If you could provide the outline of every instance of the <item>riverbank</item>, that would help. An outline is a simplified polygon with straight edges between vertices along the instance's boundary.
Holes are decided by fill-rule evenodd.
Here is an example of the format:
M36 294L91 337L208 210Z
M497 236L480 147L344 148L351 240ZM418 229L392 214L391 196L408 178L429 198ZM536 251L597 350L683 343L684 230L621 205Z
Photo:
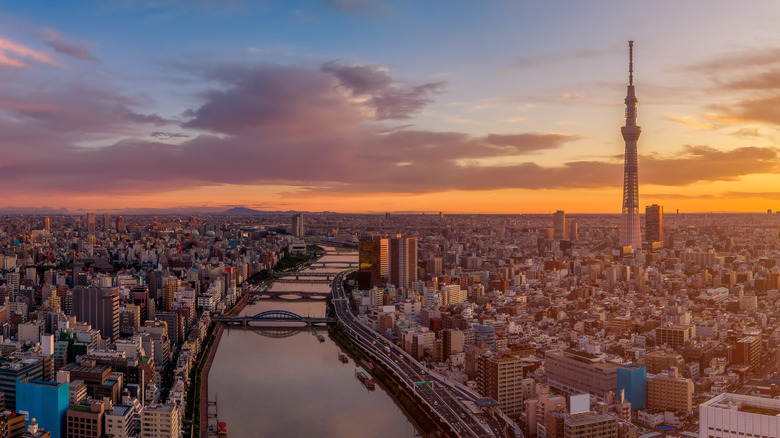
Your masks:
M199 368L198 378L200 390L198 392L196 416L194 423L199 429L192 435L195 437L208 438L208 414L209 410L208 385L208 374L221 339L224 329L224 325L220 323L216 323L212 341L209 346L208 350L205 354L205 359Z
M412 421L416 428L428 437L442 437L442 428L437 425L437 421L415 400L415 396L409 393L405 386L393 378L392 374L387 373L379 366L375 366L368 371L378 383L383 386L396 403L404 412L407 417ZM339 345L343 348L358 362L370 360L336 328L329 328L329 336Z

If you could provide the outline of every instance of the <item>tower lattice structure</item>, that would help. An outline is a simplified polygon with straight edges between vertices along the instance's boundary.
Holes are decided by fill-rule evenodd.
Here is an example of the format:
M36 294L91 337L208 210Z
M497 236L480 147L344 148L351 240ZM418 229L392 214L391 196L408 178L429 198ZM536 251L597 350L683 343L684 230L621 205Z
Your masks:
M636 124L637 110L637 101L633 79L633 41L629 41L629 83L627 87L627 95L625 101L625 125L620 129L625 143L624 177L623 186L622 220L620 232L620 242L621 246L631 245L634 250L641 248L640 218L639 207L637 148L637 142L641 132L641 127Z

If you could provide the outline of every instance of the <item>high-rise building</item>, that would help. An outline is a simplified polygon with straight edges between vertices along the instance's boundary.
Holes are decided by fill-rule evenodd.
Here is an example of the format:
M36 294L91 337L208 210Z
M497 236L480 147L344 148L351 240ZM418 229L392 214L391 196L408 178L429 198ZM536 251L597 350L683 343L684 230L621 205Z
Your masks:
M699 405L699 438L728 437L780 437L780 400L776 399L730 393L723 393Z
M442 356L444 360L452 354L463 352L464 346L464 335L461 330L453 329L446 329L442 331Z
M119 302L120 294L118 288L76 287L73 291L72 314L80 321L86 322L90 324L101 331L101 336L115 340L119 338Z
M292 219L291 234L297 237L303 237L305 234L304 230L303 217L303 213L295 213Z
M625 113L626 121L621 131L625 144L623 195L622 210L622 220L620 234L620 246L626 246L631 245L633 250L641 249L640 219L639 208L638 179L637 148L637 142L641 132L641 127L636 124L636 113L637 101L633 81L633 41L629 41L629 84L627 88L627 96L625 100L626 109Z
M377 236L363 236L359 242L359 264L361 270L367 270L371 272L371 281L377 281L381 278L387 278L389 273L389 262L388 239Z
M6 275L6 281L7 285L8 293L12 301L16 302L18 298L20 287L21 280L19 272L11 272Z
M115 219L115 228L117 232L124 232L125 230L125 220L123 216L117 216Z
M572 241L573 242L578 240L578 222L576 221L571 221L569 222L568 233L568 240Z
M654 203L654 205L646 206L645 219L646 235L645 240L648 242L663 242L663 207Z
M396 237L389 240L389 250L390 264L389 269L390 283L401 288L407 288L411 287L412 282L417 281L417 238Z
M0 362L0 390L4 395L4 405L5 409L13 410L16 409L16 382L26 379L35 380L43 380L43 361L36 359L24 359L20 361L6 362Z
M44 217L43 229L47 231L50 231L51 229L52 218L48 216Z
M16 412L25 414L27 427L33 418L37 420L39 426L51 433L51 437L66 437L66 421L69 404L69 383L35 380L25 381L21 380L16 382Z
M762 354L761 341L760 336L747 336L738 340L737 340L735 348L731 350L731 362L740 365L748 365L757 368L760 364Z
M566 221L565 212L560 210L553 213L553 236L554 240L565 240L567 237Z
M88 213L87 214L87 231L90 233L94 233L96 230L96 223L95 214L94 212L90 212Z
M110 215L108 213L104 213L103 216L103 225L104 231L109 231L111 227Z
M512 356L495 356L483 355L478 360L477 383L478 390L483 396L492 398L500 403L502 412L511 417L519 415L523 410L524 395L523 384L523 363L520 358ZM527 390L525 395L530 395Z
M646 392L647 380L646 367L641 365L632 364L628 364L617 370L617 386L618 396L622 390L626 399L631 405L631 410L644 409L646 406L646 401L647 397Z

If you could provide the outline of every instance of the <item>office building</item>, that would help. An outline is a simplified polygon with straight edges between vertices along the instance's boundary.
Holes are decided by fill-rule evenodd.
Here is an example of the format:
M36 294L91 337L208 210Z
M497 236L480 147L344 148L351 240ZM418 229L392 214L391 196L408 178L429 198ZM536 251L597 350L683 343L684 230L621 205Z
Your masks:
M442 356L444 360L451 354L464 352L464 335L461 330L453 329L446 329L442 331Z
M761 340L759 336L747 336L736 341L736 346L732 350L731 361L733 364L744 365L748 365L756 368L760 365L762 352L761 344Z
M583 414L570 415L564 419L564 438L618 438L618 418L613 415L588 412Z
M85 400L67 410L67 433L69 438L100 438L104 436L105 428L105 416L106 404L101 400Z
M43 229L47 231L49 231L51 230L52 218L49 216L45 216L47 217L44 217Z
M10 272L6 274L6 282L9 295L12 301L16 302L18 299L21 281L21 274L18 272Z
M560 210L553 213L553 240L563 240L567 239L566 219L564 211Z
M94 211L89 213L87 213L87 218L86 216L87 224L87 232L92 233L96 232L96 220Z
M512 356L497 356L483 355L478 359L477 382L478 391L485 397L489 397L498 401L502 412L511 417L519 415L523 410L523 403L525 399L523 388L523 364L520 358ZM526 391L526 395L531 395Z
M108 213L104 213L103 216L103 225L104 231L109 231L111 228L111 223L110 216Z
M767 438L780 437L780 399L776 399L729 393L723 393L699 405L699 438L723 438L740 437Z
M482 343L486 344L491 350L496 350L496 338L495 327L492 325L486 325L476 324L473 326L475 343L478 347Z
M646 366L648 374L658 374L667 370L673 367L676 367L680 369L684 366L685 362L682 356L675 352L660 350L656 350L646 355L639 360Z
M573 242L577 241L579 236L578 223L577 221L571 221L569 222L568 231L568 237L567 235L568 240L572 241Z
M549 386L557 389L566 394L590 393L599 399L604 400L608 392L615 392L617 388L617 371L621 365L604 362L597 356L581 351L568 349L548 351L545 356L545 366Z
M107 436L118 438L128 438L134 435L134 417L137 413L135 407L132 405L114 405L111 410L107 411L105 415L105 432Z
M442 258L438 257L432 257L427 260L426 265L426 273L432 276L438 276L442 275L443 271L443 262Z
M22 437L25 432L25 415L20 415L12 411L7 410L0 413L0 437L5 438L13 438Z
M617 391L618 397L622 391L626 399L631 405L632 410L644 409L646 406L647 392L647 380L646 367L641 365L633 364L629 364L617 369Z
M390 283L400 288L410 288L412 283L417 280L417 238L411 238L397 237L389 240L389 256L390 260L389 267Z
M676 368L672 368L668 373L647 376L647 407L651 409L655 409L663 411L680 412L690 413L692 409L692 400L694 389L694 383L690 379L679 376L679 372Z
M118 233L126 231L125 226L125 220L123 216L117 216L115 219L115 228Z
M0 391L4 395L5 409L12 410L16 410L16 382L24 379L35 380L42 380L43 376L43 361L36 359L24 359L24 360L12 362L4 362L0 363Z
M364 236L359 242L359 265L361 270L368 270L371 274L371 282L377 282L382 278L388 278L389 272L389 258L388 239L382 238L378 236Z
M84 358L80 364L76 363L71 363L61 369L70 373L70 377L73 381L82 380L86 386L86 396L100 401L107 397L112 403L119 403L121 395L121 385L119 379L112 375L112 366L104 364L97 364L95 360Z
M181 438L180 419L180 408L176 405L166 404L164 405L158 405L146 406L141 412L141 438Z
M646 206L645 217L645 240L648 242L663 242L663 207L656 204L648 206Z
M634 251L641 248L640 220L639 207L637 149L637 142L641 132L641 127L637 125L637 101L633 79L633 41L629 41L629 84L627 88L627 95L625 101L626 108L625 113L625 125L620 129L625 143L623 194L620 235L620 245L624 247L630 245Z
M696 335L696 325L676 325L668 322L666 325L656 328L656 345L667 345L673 348L676 348L688 344Z
M40 427L51 433L52 438L66 437L66 421L69 404L69 383L34 380L18 380L16 384L16 412L26 416L25 426L29 426L32 419L36 419Z
M78 321L87 322L95 328L100 330L102 337L114 340L118 339L119 335L119 304L120 294L118 288L76 287L73 292L72 314L76 317Z
M291 235L298 237L303 237L305 234L304 230L303 217L303 213L295 213L292 218L291 231Z

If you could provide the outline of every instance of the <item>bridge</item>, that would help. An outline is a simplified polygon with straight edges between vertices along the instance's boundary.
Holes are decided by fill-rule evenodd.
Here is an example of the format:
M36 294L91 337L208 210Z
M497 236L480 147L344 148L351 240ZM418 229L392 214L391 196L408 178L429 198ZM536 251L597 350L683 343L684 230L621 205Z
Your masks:
M264 323L303 323L307 326L329 324L337 322L336 318L325 317L321 318L313 317L304 317L292 312L284 310L269 310L257 314L253 316L227 316L223 315L211 317L212 321L228 324L238 324L243 326L247 326L253 323L252 325L261 325Z
M313 270L300 271L292 273L284 273L284 276L307 277L326 277L331 280L339 273L335 272L317 272L315 267Z
M313 261L308 264L309 266L316 267L320 267L335 266L340 267L344 266L349 267L358 267L358 261Z
M285 277L278 279L274 280L274 282L279 283L289 283L310 284L325 284L329 285L332 281L329 279L303 279L287 277Z
M274 298L295 297L298 299L322 299L331 296L331 292L319 292L297 291L270 291L266 290L264 291L247 291L246 294L253 297L256 296L262 298Z

